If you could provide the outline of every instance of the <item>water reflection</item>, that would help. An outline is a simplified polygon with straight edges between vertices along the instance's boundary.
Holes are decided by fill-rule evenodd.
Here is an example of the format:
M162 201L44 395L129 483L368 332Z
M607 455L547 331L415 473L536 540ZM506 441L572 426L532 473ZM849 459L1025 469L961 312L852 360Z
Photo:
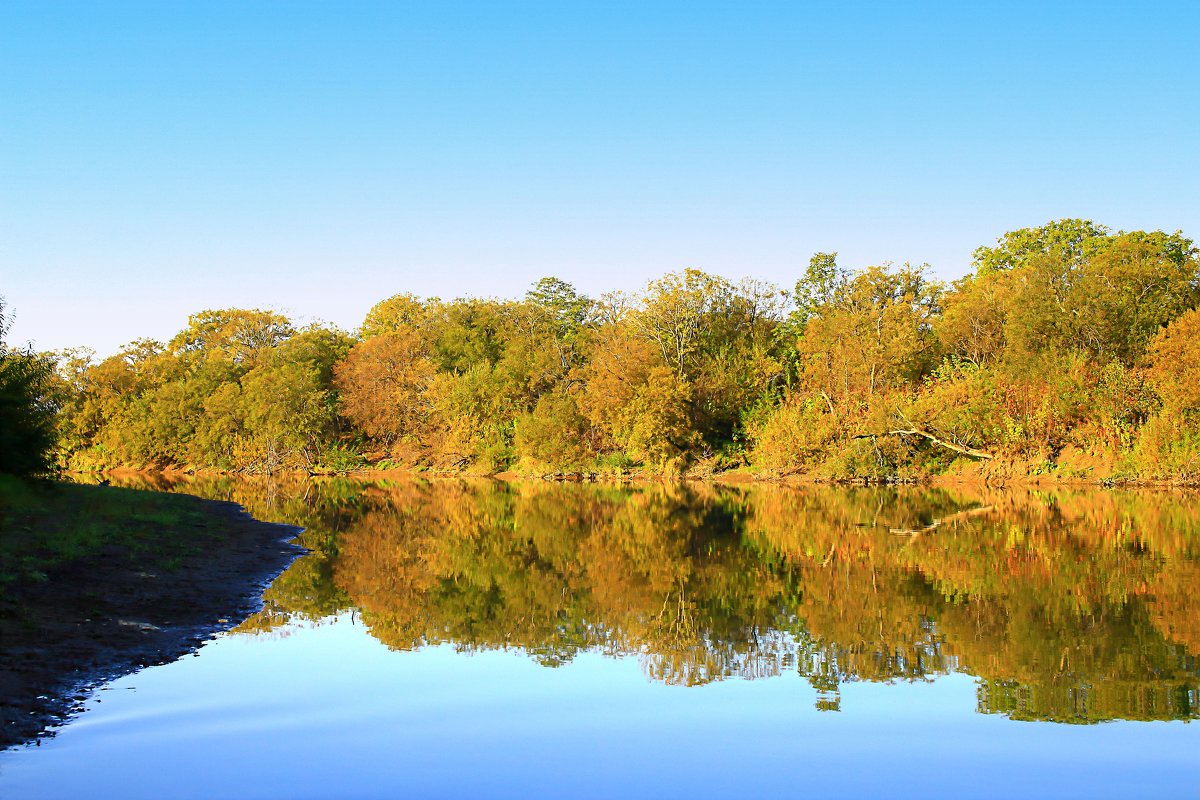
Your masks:
M248 634L285 634L284 623L319 621L355 608L375 638L396 650L447 642L464 651L518 648L549 668L569 661L583 650L637 655L649 679L690 686L733 676L756 679L796 670L818 689L818 708L837 710L840 686L847 681L922 681L957 670L979 677L978 711L1025 719L1080 723L1114 719L1194 719L1200 700L1200 600L1200 513L1190 495L1095 492L1008 492L962 489L725 488L705 485L628 487L455 481L253 481L209 478L155 486L239 502L259 518L302 525L313 555L299 560L266 591L264 610L237 629Z

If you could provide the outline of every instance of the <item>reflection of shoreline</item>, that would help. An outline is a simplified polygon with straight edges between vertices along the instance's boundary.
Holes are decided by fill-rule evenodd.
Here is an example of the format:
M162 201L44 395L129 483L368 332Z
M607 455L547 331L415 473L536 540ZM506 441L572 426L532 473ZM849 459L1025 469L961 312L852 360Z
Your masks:
M797 670L823 692L823 707L836 708L837 688L846 681L924 680L956 670L981 677L979 709L1018 717L1080 722L1104 720L1196 718L1200 612L1191 595L1199 582L1200 514L1180 495L1100 492L1015 492L992 489L719 487L712 485L626 486L445 480L362 483L333 479L262 484L194 479L187 490L241 501L261 516L304 524L313 556L298 562L266 592L264 615L250 625L266 630L295 614L309 620L357 606L373 636L396 650L446 642L465 650L518 648L551 667L584 650L639 655L648 678L684 685Z
M1165 480L1068 477L1051 473L984 476L968 474L931 475L902 480L855 477L837 478L798 474L779 475L741 467L710 473L697 471L667 476L655 471L618 473L572 473L569 479L507 471L477 474L456 471L400 468L380 469L357 469L334 475L315 475L303 470L277 470L271 477L209 469L145 469L119 467L104 471L66 471L68 478L80 483L94 483L102 475L125 485L140 483L147 488L156 484L165 489L182 481L261 480L291 482L315 480L345 480L362 483L429 481L492 481L513 484L580 482L610 486L644 488L669 484L680 484L692 487L724 487L808 489L899 488L932 489L966 492L1091 492L1105 490L1152 495L1168 494L1200 499L1200 482L1192 480Z

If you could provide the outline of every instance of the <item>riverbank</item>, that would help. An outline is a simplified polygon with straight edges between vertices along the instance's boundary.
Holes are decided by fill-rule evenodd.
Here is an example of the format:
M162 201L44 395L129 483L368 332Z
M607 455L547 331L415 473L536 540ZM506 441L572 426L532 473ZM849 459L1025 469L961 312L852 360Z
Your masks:
M259 609L261 590L304 550L287 542L299 532L295 527L257 522L235 504L146 491L55 482L25 482L0 475L0 675L0 749L35 740L76 712L91 690L100 683L154 664L168 663L192 651L217 632L230 628Z
M836 475L816 471L779 473L750 466L741 466L719 470L713 469L711 463L699 462L681 472L662 472L639 467L619 472L561 472L546 474L507 470L493 473L473 474L468 472L423 470L395 467L387 469L365 468L348 471L342 477L372 480L420 477L459 478L487 478L504 481L544 481L618 483L705 482L727 485L844 486L928 485L942 486L981 485L996 487L1056 487L1087 488L1200 489L1200 481L1188 479L1160 480L1132 477L1075 456L1074 461L1066 469L1048 469L1044 462L1001 459L991 462L962 460L945 472L910 472L900 475ZM188 474L204 474L203 469Z
M617 472L562 472L545 474L506 470L498 472L475 472L459 470L437 470L394 466L386 468L367 467L337 472L312 472L300 470L277 470L273 474L280 477L343 478L363 480L410 480L416 478L459 479L489 479L510 482L534 481L625 484L650 484L668 482L703 482L730 485L764 484L790 486L866 486L903 485L1019 487L1108 488L1186 490L1200 489L1200 480L1186 479L1163 480L1132 477L1113 471L1098 471L1089 467L1064 471L1048 470L1033 462L1002 461L996 464L963 463L944 473L916 473L886 476L864 475L845 476L811 472L780 473L744 466L718 471L700 465L682 472L662 472L638 468ZM150 484L193 477L262 475L204 468L172 467L161 469L122 467L106 471L71 473L82 481L97 481L108 475L115 479L132 476Z

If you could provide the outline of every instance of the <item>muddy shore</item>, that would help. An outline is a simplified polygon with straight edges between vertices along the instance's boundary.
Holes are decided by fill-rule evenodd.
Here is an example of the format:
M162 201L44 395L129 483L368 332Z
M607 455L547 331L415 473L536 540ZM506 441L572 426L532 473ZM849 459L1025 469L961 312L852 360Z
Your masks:
M261 607L261 590L305 550L290 542L300 531L296 527L258 522L236 504L181 497L195 512L190 529L171 533L211 542L169 570L150 570L126 553L111 551L56 569L45 581L20 585L5 599L0 625L0 749L36 742L81 710L83 703L100 684L149 666L168 663L194 651L216 634L233 627Z

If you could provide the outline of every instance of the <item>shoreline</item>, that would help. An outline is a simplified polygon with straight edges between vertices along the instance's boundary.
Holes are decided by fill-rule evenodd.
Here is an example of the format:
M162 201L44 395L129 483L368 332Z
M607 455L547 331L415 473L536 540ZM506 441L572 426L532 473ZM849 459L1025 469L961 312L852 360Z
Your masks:
M515 483L519 482L623 484L702 483L745 486L762 485L793 487L820 486L853 488L858 487L913 486L957 486L999 488L1049 488L1193 491L1200 489L1200 481L1178 480L1173 481L1125 478L1083 478L1041 474L991 475L978 473L929 475L917 477L872 476L834 477L799 474L778 475L737 468L715 473L665 475L639 471L622 474L606 473L560 473L546 475L508 470L492 473L391 468L387 469L362 468L343 472L316 473L303 470L278 470L273 473L249 473L201 468L197 469L173 467L163 469L120 467L108 470L63 473L77 477L128 476L178 478L217 476L260 478L265 477L343 478L352 480L427 479L493 480Z
M195 651L216 635L230 629L261 608L263 589L307 550L292 541L302 529L256 520L237 504L177 494L180 503L203 519L190 530L168 530L169 535L220 537L207 548L191 554L170 570L158 571L124 553L106 552L61 566L40 582L20 584L7 596L0 631L5 645L0 657L0 750L34 745L81 712L100 685L150 666L169 663Z

